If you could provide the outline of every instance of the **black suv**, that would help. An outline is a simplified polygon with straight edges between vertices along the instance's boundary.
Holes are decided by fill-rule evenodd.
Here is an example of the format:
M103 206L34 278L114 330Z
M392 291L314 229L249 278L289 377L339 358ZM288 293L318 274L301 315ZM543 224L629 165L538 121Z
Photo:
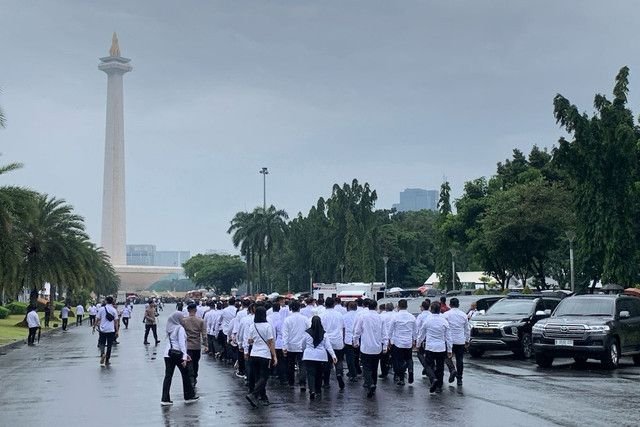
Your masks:
M472 357L481 357L486 350L510 350L517 356L523 358L530 358L533 354L532 338L531 334L533 325L543 318L548 317L560 302L560 298L535 295L519 295L504 298L492 305L485 313L473 317L470 322L471 334L469 352Z
M576 362L582 364L589 358L599 359L604 367L611 369L617 367L620 356L632 356L635 364L640 366L640 298L631 296L617 295L582 295L565 298L557 308L552 317L536 324L533 329L534 350L537 364L542 367L550 367L555 357L573 357Z

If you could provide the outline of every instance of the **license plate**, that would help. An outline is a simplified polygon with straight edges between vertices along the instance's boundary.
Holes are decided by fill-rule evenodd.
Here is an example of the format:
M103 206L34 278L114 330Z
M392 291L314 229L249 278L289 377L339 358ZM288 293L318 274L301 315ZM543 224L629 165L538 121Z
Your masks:
M494 330L490 328L478 328L477 330L479 334L493 334L494 332Z
M574 341L572 340L566 340L556 339L555 341L555 345L560 346L572 346L574 345Z

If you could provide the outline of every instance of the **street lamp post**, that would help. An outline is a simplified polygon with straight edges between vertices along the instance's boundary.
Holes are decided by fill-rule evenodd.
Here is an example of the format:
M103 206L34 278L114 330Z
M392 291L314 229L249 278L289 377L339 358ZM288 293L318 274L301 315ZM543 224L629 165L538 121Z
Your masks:
M266 167L262 167L262 169L258 172L263 175L263 209L266 213L266 177L269 173L268 168Z
M573 243L576 237L576 235L574 231L568 231L567 230L566 235L569 241L570 251L570 275L571 291L575 293L575 286L574 265L574 256Z
M311 270L309 270L310 280L310 297L313 297L313 271Z
M342 262L339 266L341 273L341 283L344 283L344 267L345 267L343 263Z
M449 250L452 256L452 290L455 290L455 279L456 275L455 260L455 256L456 256L458 252L456 249L453 248Z
M383 258L384 264L384 278L385 284L384 295L385 299L387 294L388 280L388 271L387 266L389 259L389 257L385 255Z
M291 293L290 292L290 274L287 274L287 294Z

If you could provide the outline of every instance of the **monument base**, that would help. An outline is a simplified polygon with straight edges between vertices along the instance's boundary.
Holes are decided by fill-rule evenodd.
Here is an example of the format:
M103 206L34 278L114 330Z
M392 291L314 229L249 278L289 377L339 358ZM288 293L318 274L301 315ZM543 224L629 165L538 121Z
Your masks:
M148 289L150 285L170 275L181 274L185 274L182 267L145 266L123 265L115 265L114 268L121 282L119 291L131 292L142 291Z

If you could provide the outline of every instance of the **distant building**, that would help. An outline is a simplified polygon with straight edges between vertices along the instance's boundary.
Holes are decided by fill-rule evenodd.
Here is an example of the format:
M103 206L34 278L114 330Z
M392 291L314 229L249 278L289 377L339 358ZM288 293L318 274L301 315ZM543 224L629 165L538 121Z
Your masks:
M429 190L414 188L406 189L400 193L400 203L392 205L399 212L426 210L434 211L437 209L438 191L434 190Z
M191 257L189 251L157 251L155 245L148 245L127 245L127 265L146 266L154 266L179 267Z

